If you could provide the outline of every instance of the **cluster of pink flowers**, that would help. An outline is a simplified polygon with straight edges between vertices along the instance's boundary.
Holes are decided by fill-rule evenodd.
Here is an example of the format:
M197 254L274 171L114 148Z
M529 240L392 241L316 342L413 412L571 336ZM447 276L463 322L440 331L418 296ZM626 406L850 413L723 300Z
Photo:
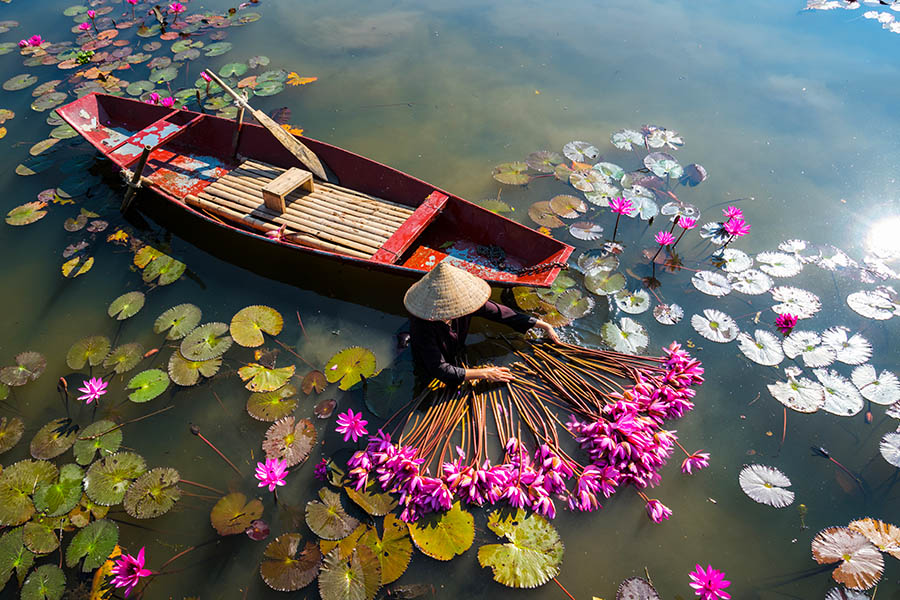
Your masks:
M349 478L357 490L363 490L376 481L383 491L398 494L402 520L411 522L428 513L449 510L455 499L476 506L505 502L515 509L524 507L549 518L556 516L556 500L564 502L570 510L588 512L602 508L599 497L609 498L621 485L632 484L639 490L660 483L659 469L667 462L677 441L674 433L661 428L664 421L679 418L693 408L694 386L704 382L702 365L674 342L665 351L662 369L638 374L638 382L622 394L614 395L598 420L586 423L573 416L566 425L591 461L583 468L572 460L558 454L549 445L541 444L530 454L517 438L507 440L503 461L495 466L488 459L480 464L468 461L459 447L456 460L443 463L437 477L432 477L415 447L391 443L391 437L381 431L370 438L366 449L354 453L348 462ZM682 470L689 474L708 465L709 454L695 451L682 463ZM647 499L647 513L656 523L671 515L671 511L657 500Z
M147 97L149 99L144 102L150 104L155 104L160 105L166 108L171 108L174 106L175 100L173 97L169 97L161 98L157 92L153 92Z
M734 206L730 206L722 210L726 219L723 225L724 230L733 238L741 237L749 233L751 226L746 223L741 209Z
M18 46L21 48L28 47L37 47L41 46L44 42L43 38L39 35L34 35L27 39L23 39L18 42Z

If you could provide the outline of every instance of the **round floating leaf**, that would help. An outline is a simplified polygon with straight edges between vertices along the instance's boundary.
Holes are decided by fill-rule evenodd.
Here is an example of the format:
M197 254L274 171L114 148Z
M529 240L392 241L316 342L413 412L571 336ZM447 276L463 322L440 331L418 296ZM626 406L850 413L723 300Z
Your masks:
M127 384L127 389L135 390L129 396L129 400L136 403L141 403L146 402L155 398L162 394L168 387L169 383L169 379L165 371L157 369L148 369L134 376Z
M382 579L381 584L386 585L395 581L407 570L412 554L412 545L409 535L407 524L395 517L392 513L388 513L384 520L384 534L380 540L375 530L369 530L361 539L361 543L371 550L380 563Z
M517 161L515 162L504 163L495 167L492 172L493 178L502 183L510 185L525 185L530 181L530 177L527 173L528 168L528 164Z
M632 292L625 290L615 293L614 299L617 307L624 312L630 314L641 314L647 311L651 305L649 294L645 290L639 289Z
M43 112L47 110L54 109L65 101L67 97L67 94L63 92L51 92L39 96L32 102L31 107L34 110L38 112Z
M879 376L871 365L866 364L858 367L851 372L851 379L864 398L874 403L882 405L892 405L900 400L900 381L891 371L883 370Z
M694 287L704 293L716 297L720 297L728 294L733 289L727 277L721 273L710 271L698 271L691 277L691 282Z
M493 511L488 520L488 527L498 535L507 538L509 543L484 545L478 550L478 559L482 567L492 567L495 581L507 586L517 588L534 588L542 585L558 574L564 551L563 544L557 532L544 517L536 514L527 515L524 510L519 509L515 516L509 515L502 517L499 511Z
M285 86L284 83L276 81L264 81L258 83L253 89L254 95L259 96L273 96L283 91Z
M475 536L474 519L472 514L462 509L457 501L450 510L443 513L431 513L420 518L414 523L409 524L410 534L417 548L426 555L437 560L447 561L463 553L471 547Z
M64 123L54 128L50 133L50 137L61 139L69 139L77 136L79 134L76 130L66 123Z
M628 317L622 317L618 324L611 321L604 324L601 329L602 338L614 351L632 354L638 354L647 348L649 341L646 330L642 325Z
M110 352L103 363L104 368L113 368L117 374L122 374L134 368L141 360L143 356L143 347L138 343L128 343L119 346Z
M582 221L571 224L569 228L570 234L577 239L588 241L593 241L601 238L603 230L602 226L586 221Z
M92 462L96 451L100 452L101 458L115 453L120 447L123 436L121 428L115 429L117 423L107 420L100 420L89 425L78 433L77 437L86 439L77 439L73 448L74 455L77 463L86 466ZM102 434L94 439L87 439L99 434Z
M102 506L112 506L122 502L126 491L132 480L146 472L146 464L142 456L129 452L118 452L94 462L88 470L84 480L85 492L90 499Z
M32 74L19 74L7 80L2 86L5 91L17 91L29 87L38 81L38 78Z
M142 277L143 281L149 283L158 277L158 285L167 285L179 279L186 269L186 264L167 255L163 255L152 262L145 268Z
M556 166L563 162L563 156L555 152L547 151L540 151L529 154L526 159L526 163L530 168L543 173L551 173L555 171Z
M864 363L872 356L873 348L871 344L863 337L858 333L849 336L850 331L847 327L839 326L829 328L822 333L822 342L826 345L834 349L836 354L836 360L851 365L860 365Z
M787 407L802 413L811 413L815 412L824 406L825 402L824 390L821 384L812 381L804 377L792 377L786 382L778 382L766 386L772 396Z
M409 400L413 395L413 389L415 381L411 362L399 363L397 367L383 370L373 377L367 380L364 395L364 402L371 413L383 418L387 418L394 414L408 404Z
M326 555L334 549L338 549L342 558L349 558L355 548L359 546L361 537L374 528L364 524L360 524L351 534L337 541L327 540L320 539L318 545L321 553Z
M298 552L302 539L301 535L297 533L287 533L278 537L268 545L264 553L264 558L260 566L260 573L262 578L268 586L277 591L296 591L308 585L317 577L322 559L318 546L312 542L307 542L304 548Z
M77 341L69 350L66 357L66 362L69 367L74 370L81 370L87 362L92 366L96 366L101 365L109 353L111 344L108 338L104 336L90 336Z
M254 499L248 502L244 494L237 492L225 496L218 501L213 508L210 516L212 525L220 535L231 535L244 533L253 520L260 518L263 512L263 506L260 500Z
M248 65L241 63L229 63L222 66L219 71L219 75L223 77L240 77L246 73L248 69Z
M83 495L78 505L69 513L68 517L72 525L79 528L83 528L93 520L98 520L103 518L109 513L109 507L100 505L93 502L85 495Z
M616 271L610 271L603 269L594 269L585 274L584 285L592 294L603 296L611 295L624 289L627 283L625 276L621 273Z
M885 461L894 466L900 468L900 432L888 432L883 437L880 443L879 448L881 454Z
M640 132L629 129L622 129L611 134L611 143L618 148L624 150L629 151L633 150L634 146L645 146L644 136Z
M600 153L598 149L593 145L583 141L572 141L565 144L563 148L563 154L570 160L580 163L588 163L596 159Z
M316 442L316 431L310 419L301 419L295 423L294 416L288 416L277 421L270 426L265 435L262 448L266 455L267 459L285 459L289 468L305 461Z
M819 381L824 391L825 403L822 407L824 411L840 416L853 416L861 412L865 405L863 398L852 383L834 370L814 369L813 373Z
M146 80L139 80L129 84L126 89L126 93L133 96L140 96L145 93L155 89L155 84Z
M737 339L738 345L742 353L754 362L767 366L774 366L779 364L784 358L781 342L773 333L763 330L756 330L752 337L747 333L743 332L738 335Z
M584 213L587 209L587 204L579 198L569 195L556 195L550 201L550 208L554 213L563 218L575 218Z
M35 459L46 460L59 456L74 445L78 434L66 427L69 423L68 419L61 418L52 421L43 426L35 435L30 444L30 453Z
M582 295L580 291L576 289L569 289L562 293L558 298L555 305L558 311L567 318L573 320L583 317L591 311L594 305L593 299Z
M900 527L878 520L870 518L865 518L850 522L848 525L849 528L862 534L881 551L889 553L894 557L900 559Z
M82 497L82 488L83 470L75 464L66 464L60 470L58 482L52 483L43 483L38 486L34 494L34 501L35 507L39 512L44 513L51 517L55 517L65 515L77 506Z
M696 314L692 316L691 323L695 330L703 337L717 343L726 343L734 340L740 332L736 323L730 316L720 311L713 309L704 309L703 315Z
M255 69L262 66L266 66L270 64L270 59L266 56L260 55L252 57L248 60L248 66Z
M654 152L647 155L644 159L644 165L655 175L662 178L669 178L680 179L684 173L683 169L674 157L666 153L658 152Z
M36 554L46 554L52 552L58 548L60 543L55 530L61 527L61 519L57 518L50 518L36 517L24 525L23 536L23 540L27 549Z
M126 512L133 517L140 519L155 518L168 512L181 497L181 490L176 486L180 480L180 474L175 469L167 467L157 467L140 476L126 491L123 502Z
M812 541L811 546L813 557L819 564L841 563L831 574L834 580L852 589L863 590L873 587L881 578L884 568L883 558L879 550L862 534L846 527L829 527L819 532Z
M292 413L298 405L297 390L293 385L288 384L276 390L262 393L258 392L250 395L246 405L246 409L250 416L261 421L276 421Z
M620 585L617 591L616 600L660 600L660 596L652 585L645 579L638 577L633 577L624 580Z
M0 455L14 447L20 440L24 432L24 422L18 417L6 418L8 417L0 417Z
M66 565L72 569L83 557L84 561L82 568L83 572L89 572L102 566L114 549L118 541L119 533L117 525L113 521L102 519L91 523L76 533L66 551Z
M787 286L781 286L771 289L772 298L779 303L772 307L773 311L779 314L783 314L788 313L793 314L800 319L810 318L821 309L821 303L818 297L810 292L798 288Z
M81 256L70 259L61 266L61 271L64 277L70 278L74 278L89 272L94 263L94 257L87 257Z
M330 417L336 406L336 401L333 399L325 399L317 403L314 408L314 412L317 417L321 419L326 419Z
M328 540L337 540L347 536L358 526L359 521L346 513L341 504L340 495L326 488L319 490L320 501L310 501L306 507L306 522L309 527L318 537Z
M349 557L345 558L341 556L340 548L335 548L326 556L318 578L319 589L322 600L373 600L381 584L381 569L379 561L367 546L357 546Z
M256 305L243 308L235 314L230 325L230 334L236 343L245 347L257 347L262 345L264 341L263 331L275 337L281 332L283 325L283 318L279 312L267 306Z
M397 500L389 493L376 493L366 490L362 491L358 491L351 487L345 487L344 490L350 499L368 514L374 516L385 516L397 506Z
M251 391L256 392L263 392L274 391L285 385L289 379L293 376L295 369L295 365L279 368L268 368L256 363L251 363L241 368L237 372L243 381L247 381L245 387Z
M47 211L42 209L46 208L46 203L41 201L32 201L13 208L7 214L6 219L6 223L13 226L24 226L35 222L46 216Z
M176 350L169 359L168 366L168 374L172 381L178 385L183 386L188 386L195 385L199 381L201 374L205 377L211 377L217 373L222 363L222 358L216 358L204 361L191 361L186 359Z
M790 479L776 468L757 464L744 466L739 475L739 482L744 493L756 502L777 508L783 508L791 504L794 500L794 492L784 489L791 485Z
M194 329L200 322L202 313L200 308L192 304L184 303L173 307L167 310L156 319L153 330L157 334L167 332L166 339L171 340L176 340L181 339Z
M127 319L137 313L143 307L145 300L145 296L140 290L123 294L114 300L110 305L108 309L108 315L119 320Z
M323 372L314 370L306 374L303 379L301 384L301 388L304 393L310 395L314 389L317 394L322 393L327 385L327 380Z
M23 533L23 528L19 527L4 533L0 540L0 586L4 586L14 571L17 573L19 582L23 581L26 574L34 563L35 555L24 546Z
M740 272L728 274L728 279L732 286L733 290L750 295L760 295L770 290L774 284L773 280L766 274L756 269L748 269Z
M0 382L10 386L15 387L24 385L30 381L36 380L44 371L46 367L46 359L42 354L32 351L28 351L18 354L15 358L16 366L3 367L0 371Z
M133 261L136 267L143 269L149 265L153 261L165 255L164 254L151 246L145 245L140 248L135 254Z
M228 330L228 325L220 322L212 322L197 327L182 340L180 348L183 357L195 361L204 361L218 357L225 353L232 344L232 338L228 335L224 335Z
M331 383L340 381L339 388L343 390L348 390L359 382L363 377L368 378L375 374L376 368L376 359L373 352L365 348L356 346L342 350L333 356L329 360L324 369L327 381Z
M153 69L149 75L149 80L157 84L162 84L174 80L178 75L178 65L173 65L163 68Z
M554 213L548 201L539 201L531 205L528 210L529 217L538 225L552 229L564 226L564 222Z
M31 573L25 581L21 591L21 600L60 600L65 590L66 580L64 572L57 566L53 564L45 564L40 566Z

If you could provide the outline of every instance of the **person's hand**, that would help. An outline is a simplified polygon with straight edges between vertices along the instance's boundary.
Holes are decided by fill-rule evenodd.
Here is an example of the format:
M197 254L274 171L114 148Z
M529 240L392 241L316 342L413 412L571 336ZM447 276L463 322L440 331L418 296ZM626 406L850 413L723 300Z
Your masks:
M561 343L559 336L553 327L548 323L542 320L538 320L535 324L535 327L543 330L545 334L552 342L557 343Z
M471 371L475 371L473 379L481 379L492 382L508 382L513 380L514 376L510 370L506 367L485 367L487 368L474 369Z

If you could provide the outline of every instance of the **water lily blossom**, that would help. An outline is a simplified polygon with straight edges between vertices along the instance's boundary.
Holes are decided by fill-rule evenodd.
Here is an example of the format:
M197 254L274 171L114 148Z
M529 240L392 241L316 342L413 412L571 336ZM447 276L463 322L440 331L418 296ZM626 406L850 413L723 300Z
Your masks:
M93 20L95 18L96 14L97 13L93 10L88 10L87 13L86 13L89 18Z
M613 237L613 241L615 241L617 230L617 228L621 215L629 213L633 207L631 201L623 197L610 199L609 205L613 213L617 214Z
M40 35L33 35L30 39L29 37L28 43L30 46L37 47L44 43L44 41Z
M710 454L702 451L697 451L685 458L682 463L681 468L683 474L693 474L693 470L699 470L708 466L709 464Z
M205 71L201 71L200 76L205 82L209 83L212 81L210 77Z
M678 225L685 230L689 230L695 228L697 224L697 219L681 216L678 221Z
M124 553L115 559L111 572L114 577L111 581L112 585L117 588L125 588L124 596L127 598L130 593L137 585L140 581L140 579L151 575L152 571L145 568L145 549L143 546L136 557Z
M666 246L671 244L675 241L675 237L670 232L664 231L659 231L655 236L655 241L661 246Z
M186 7L182 4L178 2L174 2L169 5L169 10L176 15L181 13L185 11Z
M85 380L83 386L77 389L84 394L80 396L79 395L78 400L83 400L85 404L89 404L93 401L97 400L106 393L108 383L101 378L97 377L93 377L88 380Z
M726 220L735 219L743 219L743 215L742 210L734 206L729 206L725 209L723 209L723 213L726 219Z
M158 93L156 92L151 92L146 103L153 104L158 104L160 101L160 97Z
M315 478L320 481L326 481L328 476L328 462L326 458L322 458L315 468L313 473Z
M284 486L287 472L287 461L284 459L268 459L263 463L258 462L257 465L255 476L260 482L257 487L264 487L268 486L269 491L274 491L277 486Z
M724 228L727 233L733 237L741 237L749 233L751 226L745 222L745 220L741 218L732 218L725 222Z
M646 504L646 508L648 515L653 522L658 524L667 519L673 514L672 510L665 506L663 503L656 499L649 499Z
M29 44L28 40L24 39L23 39L18 42L18 46L21 48L27 47Z
M174 106L175 100L173 97L168 97L160 99L160 104L164 107L168 108L172 108Z
M788 313L784 313L777 316L775 320L775 325L781 332L785 336L789 335L798 322L798 316Z
M87 31L91 29L92 27L91 23L87 22L83 22L78 26L79 30L83 31Z
M689 576L692 581L689 585L695 590L695 594L702 600L729 600L731 596L722 590L730 586L730 581L724 579L724 572L714 569L709 564L705 570L700 564L697 564L694 571L690 572Z
M368 421L362 419L362 413L355 414L352 409L348 409L346 413L338 414L336 431L344 435L345 443L351 439L355 442L362 436L369 434L365 427Z

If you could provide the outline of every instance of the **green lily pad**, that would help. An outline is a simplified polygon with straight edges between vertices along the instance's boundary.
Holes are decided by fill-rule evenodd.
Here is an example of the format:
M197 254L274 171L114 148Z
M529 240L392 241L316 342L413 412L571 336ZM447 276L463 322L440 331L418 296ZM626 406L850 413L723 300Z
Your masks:
M133 261L136 267L143 269L149 264L160 257L165 256L162 252L153 247L148 245L144 245L136 252Z
M77 463L84 466L88 465L93 461L95 453L99 451L101 458L115 453L120 447L123 436L121 428L112 430L117 424L108 420L100 420L89 425L79 432L78 438L88 438L100 434L96 439L77 439L72 449Z
M77 256L61 264L61 272L64 277L73 278L80 276L90 271L94 263L94 257Z
M197 327L182 340L180 347L182 356L188 360L203 361L218 357L225 353L232 344L232 338L228 335L224 335L228 330L228 325L220 322L212 322Z
M248 69L247 65L242 63L228 63L220 68L219 75L223 77L241 77Z
M136 390L129 394L129 400L136 403L141 403L149 401L159 396L168 388L169 382L168 376L165 371L157 369L148 369L134 376L128 383L126 389Z
M186 359L176 350L169 359L168 366L168 370L169 376L174 383L181 386L191 386L198 383L201 375L208 378L214 376L218 371L222 363L222 358L216 358L203 361L191 361Z
M28 351L18 354L15 358L16 366L3 367L0 371L0 382L10 386L15 387L24 385L30 381L36 380L44 371L46 367L46 359L42 354L32 351Z
M244 386L249 390L255 392L267 392L276 390L285 385L295 372L295 365L291 366L271 369L257 363L251 363L237 370L241 380L248 382Z
M381 584L381 568L378 559L367 546L358 546L348 558L342 558L339 547L334 549L325 557L318 579L319 590L322 600L373 600Z
M245 347L257 347L262 345L264 341L263 331L275 337L280 333L283 327L283 318L279 312L267 306L256 305L243 308L234 315L230 325L230 333L236 343Z
M330 540L336 540L346 537L358 526L359 521L346 513L341 504L340 495L326 488L319 490L320 501L310 501L306 507L306 522L310 529L320 538Z
M82 496L82 488L83 470L75 464L65 464L60 470L58 481L54 483L41 483L37 488L34 494L34 503L37 510L51 517L63 516L77 506Z
M153 327L154 333L162 333L167 331L166 340L178 340L184 337L198 325L201 319L202 313L201 309L192 304L186 303L172 307L161 314L156 320Z
M108 315L119 320L123 320L128 318L139 312L145 302L145 297L143 293L139 291L132 291L124 294L115 299L110 305L108 309Z
M394 496L388 493L378 493L370 491L372 486L371 483L365 491L358 491L351 487L345 487L344 490L350 499L368 514L374 516L384 516L391 512L397 505L397 501Z
M625 277L622 273L615 271L608 271L596 269L588 273L585 277L584 283L586 288L591 292L597 295L604 296L613 294L625 288L627 282Z
M544 517L536 514L528 514L520 508L515 515L501 516L500 511L493 511L489 517L488 527L499 536L506 538L510 542L503 544L493 544L482 546L478 552L478 559L482 567L492 567L495 581L507 586L517 588L536 588L558 575L564 552L564 546L557 532Z
M87 362L92 366L97 366L103 363L109 353L111 346L109 339L104 336L90 336L77 341L69 350L66 356L66 362L69 367L74 370L81 370Z
M142 360L143 354L143 347L138 343L128 343L119 346L112 350L103 363L104 368L113 368L117 374L122 374L134 368Z
M170 284L179 279L186 269L186 264L167 255L163 255L150 263L144 270L142 276L143 281L149 283L158 277L158 285L162 286Z
M385 369L367 381L367 385L364 395L364 400L367 408L375 415L386 419L408 404L410 399L413 395L415 378L412 369L411 361L407 361L389 369Z
M287 463L287 468L300 464L306 460L316 441L316 431L311 421L305 418L295 422L294 416L288 416L273 423L266 432L262 447L267 459L284 459Z
M127 490L123 502L126 512L133 517L141 519L158 517L168 512L181 497L181 490L177 487L180 477L178 471L169 467L157 467L140 476Z
M14 76L3 83L2 88L7 91L17 91L29 87L38 81L38 78L32 74L21 74Z
M177 54L185 51L191 48L201 48L205 45L201 40L186 39L182 39L177 41L172 45L170 49L172 53Z
M134 479L146 472L146 464L143 458L135 453L127 452L118 452L94 462L88 470L84 479L84 491L90 499L98 504L105 506L112 506L122 502L127 489Z
M284 83L276 81L264 81L258 83L253 89L254 95L263 97L275 95L283 91L285 87Z
M322 559L318 546L312 542L307 542L304 548L298 552L302 539L300 533L288 533L279 536L267 545L260 567L261 577L268 586L277 591L296 591L308 585L317 577Z
M395 581L405 572L409 564L413 551L407 524L400 520L394 514L388 513L384 520L384 533L380 540L376 531L371 530L361 538L361 543L369 548L379 561L381 567L382 585L386 585Z
M149 73L149 80L157 84L162 84L174 80L178 75L179 69L177 65L171 65L164 68L154 69Z
M42 155L29 158L18 165L15 170L18 175L23 176L30 176L44 172L54 166L56 160L52 156Z
M82 528L86 526L93 520L98 520L103 518L109 513L109 507L100 505L95 503L88 498L84 493L79 503L68 515L69 520L72 525L78 528Z
M494 179L502 183L510 185L524 185L528 183L531 178L527 173L529 167L527 163L518 161L500 164L493 169L492 175Z
M65 590L66 580L64 572L57 566L53 564L45 564L40 566L31 573L25 581L21 591L21 600L60 600Z
M24 527L18 527L5 533L0 538L0 586L4 586L14 571L17 575L20 585L34 562L35 555L25 547L23 536Z
M14 447L20 440L24 432L24 423L19 417L0 417L0 455ZM0 386L5 386L5 384L0 384Z
M73 17L84 13L88 10L86 6L80 5L74 5L67 8L63 11L63 15L69 17Z
M54 128L50 133L50 137L58 139L70 139L79 135L78 132L67 123L64 123Z
M213 57L222 55L226 53L231 50L233 46L230 42L216 42L206 47L204 54L208 57Z
M343 350L331 357L323 370L329 383L340 381L339 388L343 390L348 390L359 382L364 377L371 377L376 372L376 359L373 352L365 348L355 346Z
M63 92L51 92L39 96L32 102L31 107L33 111L42 112L53 109L62 104L67 99L67 94Z
M66 430L67 420L62 418L51 421L44 425L35 435L30 444L30 452L33 458L40 460L48 460L57 456L65 452L74 445L77 435L74 431L70 431ZM60 432L61 431L68 431L67 435Z
M462 509L457 501L450 510L443 513L431 513L420 518L414 523L409 524L410 534L417 548L426 555L437 560L447 561L463 553L470 548L474 540L474 519L472 514Z
M325 556L334 549L339 548L341 558L349 558L355 548L359 546L360 539L373 528L365 524L360 524L353 532L340 540L328 540L320 539L318 544L320 552Z
M161 29L158 23L151 26L147 26L143 25L139 27L136 33L140 37L147 38L159 36Z
M212 525L221 536L244 533L252 521L261 517L263 510L262 502L258 499L248 501L244 494L236 492L225 496L218 501L213 508L210 516Z
M40 484L55 481L58 474L56 466L46 461L23 460L7 467L0 475L0 526L15 526L23 523L32 517L35 511L31 496Z
M255 69L262 66L266 66L270 64L270 60L268 56L260 55L259 56L255 56L248 59L248 66Z
M140 96L145 93L155 89L155 84L147 80L140 80L130 83L126 88L126 93L132 96Z
M258 392L250 394L246 404L246 409L250 416L260 421L276 421L292 413L298 405L297 390L293 385L287 384L276 390L269 392Z
M287 80L289 73L281 68L264 72L257 76L257 82L260 83L270 81L284 82Z
M119 534L117 524L105 518L91 523L76 533L66 551L66 565L71 568L77 565L80 560L85 559L81 570L87 573L102 566L118 542Z
M46 203L39 201L32 201L13 208L7 213L6 220L7 224L15 226L22 226L31 224L46 216L47 212L44 208L46 207Z
M57 535L56 530L60 527L61 519L57 518L49 518L37 517L24 525L23 540L27 549L36 554L45 554L55 551L59 546L59 539Z

